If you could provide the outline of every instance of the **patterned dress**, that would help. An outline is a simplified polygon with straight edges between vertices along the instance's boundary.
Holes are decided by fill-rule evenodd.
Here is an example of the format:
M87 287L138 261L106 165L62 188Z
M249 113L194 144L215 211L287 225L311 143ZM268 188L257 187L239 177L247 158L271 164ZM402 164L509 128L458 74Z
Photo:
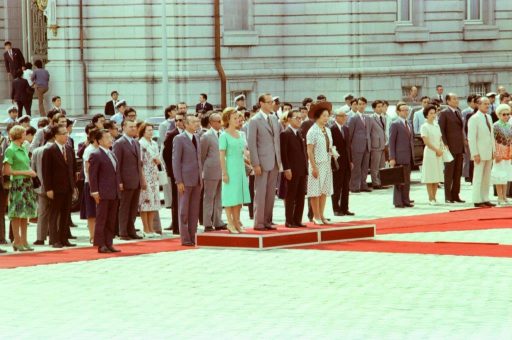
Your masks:
M501 162L497 162L495 158L493 165L491 173L491 183L494 184L503 185L512 180L511 150L512 138L512 126L499 120L493 125L494 129L494 134L496 153L496 158L501 158Z
M331 196L333 192L333 176L331 166L331 156L329 152L332 147L332 138L330 129L326 128L323 130L316 124L314 124L309 130L306 137L307 145L314 145L315 162L318 170L318 177L316 178L312 175L313 170L310 164L309 167L309 172L307 184L307 197L318 197L322 195Z
M153 159L160 159L158 148L158 144L154 141L148 142L145 138L141 138L139 141L141 148L141 154L143 166L143 171L147 185L147 190L141 190L139 201L139 211L143 212L152 211L156 211L160 209L159 183L158 174L158 166L154 163Z

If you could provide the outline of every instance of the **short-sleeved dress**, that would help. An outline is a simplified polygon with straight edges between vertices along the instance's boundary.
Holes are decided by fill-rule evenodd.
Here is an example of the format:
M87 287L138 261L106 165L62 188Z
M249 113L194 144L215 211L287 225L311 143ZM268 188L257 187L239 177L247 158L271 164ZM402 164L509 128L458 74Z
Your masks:
M491 184L503 185L512 180L511 150L512 140L512 127L508 123L504 123L499 119L494 125L494 135L496 152L496 156L500 158L500 162L493 161L493 166L491 172Z
M323 131L317 124L313 124L306 136L307 145L314 145L315 162L318 170L318 176L316 179L313 175L313 169L309 163L309 172L307 186L307 197L318 197L322 195L330 196L333 192L333 177L331 165L331 156L328 151L332 148L332 138L330 129L326 128Z
M159 182L158 175L158 166L154 163L153 159L160 159L159 151L157 143L154 141L148 142L144 137L139 140L141 147L141 154L143 166L143 171L147 185L147 190L141 190L139 200L139 211L143 212L160 210Z
M421 171L421 182L426 184L429 183L439 183L444 181L444 165L442 157L437 157L435 152L426 146L424 148L423 161ZM428 138L430 143L436 148L440 149L442 144L442 136L440 128L436 122L432 124L425 122L420 129L421 136Z
M12 176L11 174L10 179L11 183L9 191L8 214L8 218L32 218L37 216L37 195L33 188L33 183L31 177L27 176ZM12 171L22 171L31 170L28 152L23 146L19 146L12 142L11 142L4 155L4 163L9 163Z
M93 144L89 144L85 149L82 157L84 166L84 187L82 193L82 203L80 209L80 219L96 218L96 203L93 197L91 196L88 171L86 171L86 165L89 160L91 153L97 149Z
M225 151L225 156L228 179L228 183L222 182L221 197L222 205L225 207L231 207L251 202L249 188L248 179L246 175L244 159L244 153L246 146L246 141L242 134L239 134L238 138L233 137L231 134L225 131L219 136L219 150Z

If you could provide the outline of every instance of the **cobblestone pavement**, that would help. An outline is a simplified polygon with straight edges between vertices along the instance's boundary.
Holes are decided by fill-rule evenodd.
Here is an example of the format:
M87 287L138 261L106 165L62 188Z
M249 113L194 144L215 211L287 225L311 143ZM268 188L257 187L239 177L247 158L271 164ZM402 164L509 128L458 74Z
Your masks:
M83 262L0 270L0 287L2 306L0 310L0 338L35 339L187 339L463 339L512 339L512 265L510 259L478 257L347 252L312 250L282 250L260 251L198 249L194 251L165 253ZM391 190L351 196L351 210L361 219L449 211L454 206L428 206L424 186L414 185L411 195L418 205L412 209L392 209ZM430 241L434 240L512 243L512 235L509 229L455 232L382 235L379 239ZM87 233L84 222L72 230L81 245L87 245ZM283 222L282 201L276 202L275 223ZM162 210L162 225L167 227L169 210ZM463 186L462 199L470 199L470 187ZM245 210L241 222L250 226ZM460 208L468 207L469 203L456 206Z

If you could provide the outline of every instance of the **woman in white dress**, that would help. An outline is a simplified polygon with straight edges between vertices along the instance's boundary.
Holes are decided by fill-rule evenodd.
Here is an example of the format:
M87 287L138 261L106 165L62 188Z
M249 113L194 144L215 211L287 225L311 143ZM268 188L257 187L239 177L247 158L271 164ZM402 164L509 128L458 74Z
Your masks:
M309 130L306 137L309 163L309 170L307 186L307 196L310 200L313 213L313 222L317 225L328 224L327 220L324 216L325 205L327 196L331 196L333 192L333 176L331 167L332 147L332 138L330 129L326 128L332 106L330 102L320 102L312 105L309 112L310 118L315 119L315 122Z
M437 114L435 105L428 105L423 111L426 122L420 127L420 133L425 145L423 156L423 162L421 172L421 182L426 184L430 205L437 205L436 195L438 184L444 180L443 170L444 172L443 153L444 146L442 142L442 135L439 126L436 121Z

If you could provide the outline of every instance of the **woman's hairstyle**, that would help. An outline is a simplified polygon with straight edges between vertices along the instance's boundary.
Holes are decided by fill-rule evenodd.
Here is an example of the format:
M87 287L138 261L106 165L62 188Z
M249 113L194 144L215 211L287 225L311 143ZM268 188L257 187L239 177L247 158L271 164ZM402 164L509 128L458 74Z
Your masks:
M437 111L436 110L436 106L431 104L427 105L423 110L423 114L426 119L428 115L431 110Z
M146 122L142 122L138 128L138 133L139 139L143 138L144 134L145 134L148 127L153 127L152 125Z
M499 116L502 112L507 110L510 111L512 110L512 108L507 104L500 104L496 109L496 114Z
M224 109L222 113L222 123L225 128L228 128L229 126L229 121L232 114L238 114L237 109L232 107L228 107Z
M96 134L99 129L97 128L92 128L94 129L90 129L87 135L87 139L89 143L93 143L95 140Z
M326 109L316 110L313 115L315 120L319 119L325 111L327 111L329 115L329 111L326 107Z
M26 131L25 128L20 125L14 125L9 131L9 135L11 140L14 141L18 140L22 138L24 132Z
M34 63L37 68L43 68L43 64L41 60L36 60Z
M29 126L26 130L26 134L29 135L35 135L37 131L36 128L35 128L31 126Z

